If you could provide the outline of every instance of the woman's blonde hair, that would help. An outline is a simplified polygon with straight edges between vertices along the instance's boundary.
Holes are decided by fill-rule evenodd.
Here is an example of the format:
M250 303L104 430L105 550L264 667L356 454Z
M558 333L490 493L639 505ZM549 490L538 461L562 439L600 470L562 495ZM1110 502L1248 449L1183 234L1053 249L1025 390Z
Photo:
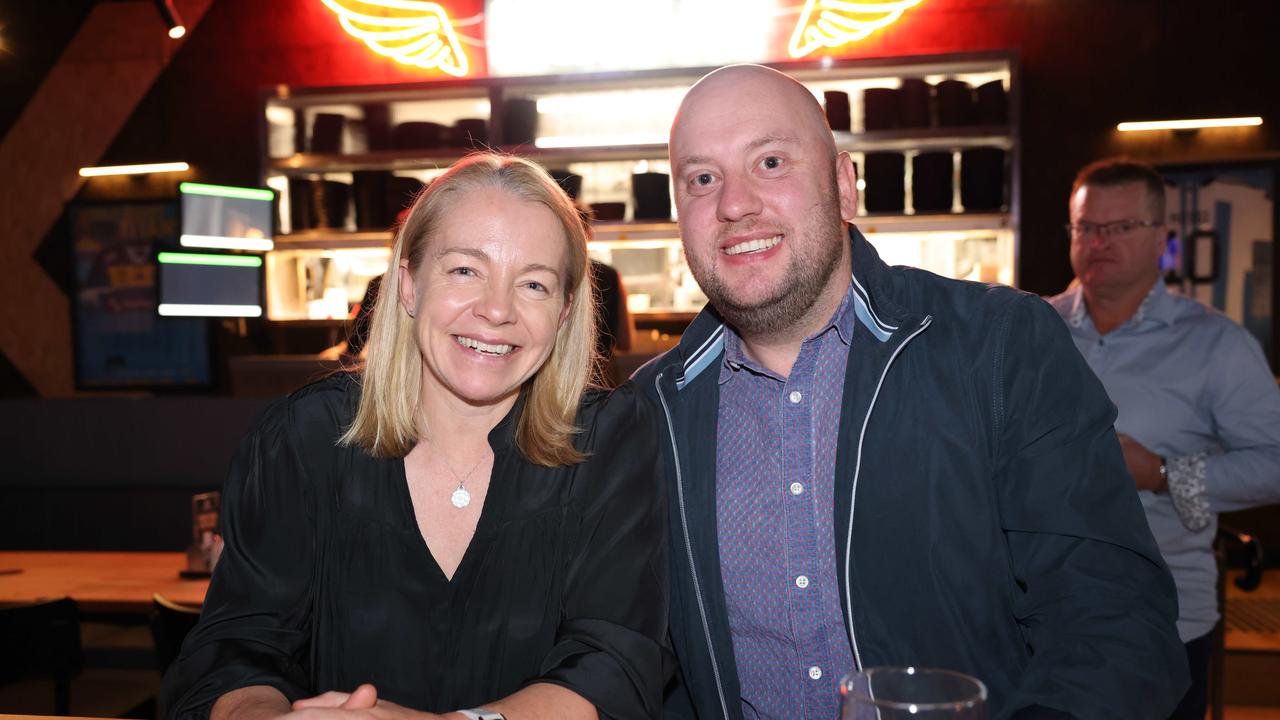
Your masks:
M490 153L477 153L462 159L420 193L396 235L391 261L373 312L359 404L354 421L340 439L341 444L358 446L378 457L404 457L419 440L417 422L421 388L422 360L416 337L415 322L400 304L399 268L402 258L407 258L409 272L418 272L443 218L463 195L478 189L493 188L508 192L514 201L538 203L550 209L563 227L567 252L566 283L568 310L548 359L525 384L526 400L517 422L515 437L519 449L528 460L543 466L560 466L580 462L584 457L573 447L574 421L584 391L590 380L596 333L587 248L588 229L567 195L544 170L527 160Z

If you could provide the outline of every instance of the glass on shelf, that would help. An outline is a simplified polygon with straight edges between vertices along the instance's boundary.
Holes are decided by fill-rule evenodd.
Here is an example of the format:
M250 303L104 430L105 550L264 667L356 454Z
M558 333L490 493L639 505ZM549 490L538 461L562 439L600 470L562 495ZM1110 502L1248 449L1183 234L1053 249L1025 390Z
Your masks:
M1014 281L1014 241L1012 229L1006 228L952 230L940 225L937 229L928 230L906 227L904 223L895 228L893 223L878 224L878 219L864 218L857 223L880 256L887 264L916 267L947 277L991 283L1012 285ZM968 220L962 217L957 219L957 224Z
M624 239L592 241L589 248L592 257L617 269L622 276L628 295L628 308L633 314L658 313L697 313L708 300L689 272L680 240L674 236L663 239ZM669 225L669 235L676 236L675 226Z
M326 250L306 249L279 249L267 255L267 317L272 320L314 320L347 318L352 303L362 298L369 281L385 272L390 262L390 248L347 248Z

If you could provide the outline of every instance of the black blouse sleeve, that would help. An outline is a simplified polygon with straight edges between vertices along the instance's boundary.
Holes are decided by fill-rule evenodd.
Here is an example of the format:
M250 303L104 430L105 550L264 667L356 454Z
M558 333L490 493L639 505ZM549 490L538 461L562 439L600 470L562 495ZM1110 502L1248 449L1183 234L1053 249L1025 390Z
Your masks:
M562 601L563 612L556 643L544 661L542 675L533 681L567 686L593 703L604 718L655 718L660 716L664 683L672 663L663 643L667 630L668 575L665 543L665 496L657 468L657 423L648 405L628 383L617 390L591 414L590 404L583 417L591 419L585 437L590 458L576 468L575 493L582 505L582 520L569 555L566 587Z
M308 653L310 649L311 598L313 583L316 498L302 459L295 421L296 399L292 398L271 405L241 443L223 487L221 525L225 546L217 565L197 627L188 636L177 659L166 675L161 700L163 715L170 718L205 718L219 696L239 688L258 685L274 686L291 700L311 695Z

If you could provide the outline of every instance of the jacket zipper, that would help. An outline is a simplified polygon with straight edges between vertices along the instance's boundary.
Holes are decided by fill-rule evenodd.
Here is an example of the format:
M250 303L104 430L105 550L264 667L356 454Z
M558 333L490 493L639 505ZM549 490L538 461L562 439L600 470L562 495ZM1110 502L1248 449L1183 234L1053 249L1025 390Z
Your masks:
M918 328L897 347L888 359L879 379L868 409L860 432L851 494L844 569L845 583L846 609L849 635L854 655L856 671L861 671L863 666L854 631L854 621L852 609L852 599L849 569L850 565L852 535L857 486L860 472L863 444L867 427L888 371L902 350L931 324L932 316L926 316Z
M726 720L730 719L720 673L712 641L707 614L696 570L689 532L683 488L681 465L672 419L668 404L662 391L661 382L665 373L659 373L655 380L655 389L662 405L667 424L669 437L672 449L676 475L678 502L684 541L698 607L723 715Z

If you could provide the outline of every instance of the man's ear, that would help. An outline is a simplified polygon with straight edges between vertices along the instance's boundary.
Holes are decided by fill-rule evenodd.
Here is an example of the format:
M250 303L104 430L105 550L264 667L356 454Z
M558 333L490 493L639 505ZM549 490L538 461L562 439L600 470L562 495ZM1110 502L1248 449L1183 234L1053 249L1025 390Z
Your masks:
M1162 224L1153 228L1154 241L1154 245L1153 249L1157 264L1166 251L1168 243L1168 230L1167 225Z
M409 262L406 257L400 261L398 269L398 279L399 301L406 313L411 317L415 316L417 300L414 273L409 269Z
M857 176L857 169L848 152L841 151L836 158L836 176L840 203L841 217L846 222L853 222L856 216L858 201Z

